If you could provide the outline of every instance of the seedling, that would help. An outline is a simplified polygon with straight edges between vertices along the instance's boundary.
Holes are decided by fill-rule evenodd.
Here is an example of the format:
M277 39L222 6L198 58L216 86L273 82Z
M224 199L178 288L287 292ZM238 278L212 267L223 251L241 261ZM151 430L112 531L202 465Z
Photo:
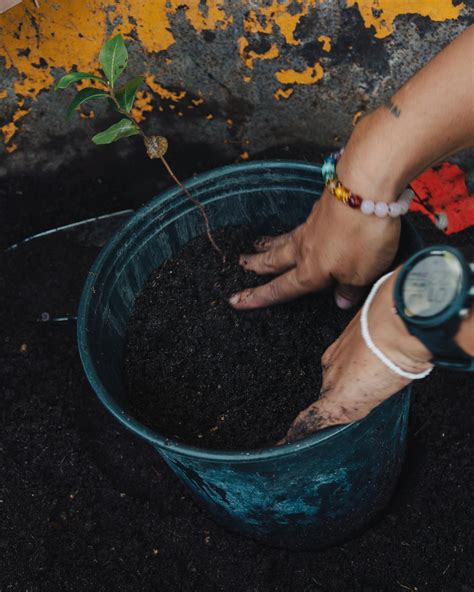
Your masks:
M93 136L92 141L97 145L109 144L123 138L138 135L142 137L147 154L150 159L159 159L162 163L173 180L193 203L197 206L203 218L208 238L215 250L225 259L224 255L213 238L207 214L201 202L192 196L188 189L179 181L165 158L169 143L165 137L157 135L146 135L132 113L137 90L144 81L144 76L138 76L130 80L117 89L116 83L127 67L128 61L128 54L122 35L117 35L104 44L100 51L99 58L104 77L85 72L72 72L63 76L56 84L55 89L66 89L70 84L83 80L92 80L101 87L88 87L79 91L69 105L67 111L69 117L81 104L94 99L106 99L115 110L124 117L105 130Z

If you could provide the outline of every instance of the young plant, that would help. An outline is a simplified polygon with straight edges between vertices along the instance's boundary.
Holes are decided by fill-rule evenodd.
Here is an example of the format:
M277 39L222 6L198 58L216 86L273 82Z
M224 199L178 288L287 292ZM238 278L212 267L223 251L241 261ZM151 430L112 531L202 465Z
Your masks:
M117 35L104 44L100 51L99 58L104 77L84 72L72 72L63 76L56 84L55 89L66 89L70 84L83 80L92 80L99 83L100 87L88 87L79 91L69 105L67 111L69 117L81 104L94 99L107 99L113 108L124 117L105 130L93 136L92 141L99 145L112 143L122 138L137 135L142 137L147 154L150 159L160 159L169 174L173 180L193 203L197 206L203 218L208 238L214 249L225 259L223 254L213 238L207 214L201 202L192 196L188 189L179 181L165 158L168 146L168 142L165 137L157 135L146 135L132 113L137 90L144 81L144 76L137 76L121 86L117 90L116 83L128 65L128 54L122 35Z

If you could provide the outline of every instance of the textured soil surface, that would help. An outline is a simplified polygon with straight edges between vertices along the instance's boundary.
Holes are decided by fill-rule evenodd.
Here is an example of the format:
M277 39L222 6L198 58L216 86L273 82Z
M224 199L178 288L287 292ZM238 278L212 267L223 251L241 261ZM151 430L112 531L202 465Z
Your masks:
M275 550L230 533L215 525L177 480L150 446L125 431L100 405L84 377L76 347L74 322L37 322L43 311L54 317L75 314L81 287L101 241L95 233L77 232L42 240L0 257L0 395L1 399L0 462L0 591L55 591L266 592L472 592L474 588L473 494L474 490L474 380L466 375L437 371L414 387L407 456L400 482L384 516L370 529L341 546L316 553ZM113 200L105 204L104 184L88 182L86 195L83 182L68 186L63 177L46 180L15 180L0 189L2 241L12 242L34 231L100 213L134 206L125 178L121 187L115 169L112 174ZM428 242L474 243L474 231L446 239L426 222L415 219ZM63 208L66 198L75 206L66 218ZM15 220L14 228L4 221Z
M252 244L258 237L251 229L240 227L219 232L215 238L226 254L226 264L214 253L206 237L192 241L174 258L153 273L136 304L128 329L128 344L125 362L125 373L132 407L138 417L161 433L189 444L219 449L249 449L273 444L283 437L297 414L317 398L321 381L321 369L318 361L326 348L337 338L354 313L339 311L330 294L308 296L287 304L259 311L237 312L228 304L227 299L238 290L268 281L244 270L238 265L239 254L253 252Z

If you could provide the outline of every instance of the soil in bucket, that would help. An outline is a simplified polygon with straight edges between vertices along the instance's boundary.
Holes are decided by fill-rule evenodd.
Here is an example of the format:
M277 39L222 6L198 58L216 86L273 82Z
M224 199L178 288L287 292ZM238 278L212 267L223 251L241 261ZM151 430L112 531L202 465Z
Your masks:
M187 244L175 258L168 260L152 274L137 301L129 323L124 369L132 412L140 421L166 436L187 444L220 450L239 450L270 446L283 437L297 414L317 398L321 382L320 358L324 351L340 334L355 313L338 310L331 292L307 296L290 303L256 311L234 311L228 303L228 298L239 289L263 283L269 280L245 271L238 264L239 254L252 252L252 245L259 235L250 227L228 227L214 236L227 256L225 265L203 236Z

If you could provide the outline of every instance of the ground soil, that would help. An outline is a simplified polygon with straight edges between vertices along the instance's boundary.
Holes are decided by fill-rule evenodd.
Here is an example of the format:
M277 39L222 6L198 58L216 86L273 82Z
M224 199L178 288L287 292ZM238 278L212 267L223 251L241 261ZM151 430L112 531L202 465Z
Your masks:
M127 432L98 402L83 374L76 347L74 321L57 323L36 321L43 311L54 317L75 314L81 286L101 242L95 233L66 233L34 243L10 254L0 254L0 341L1 453L0 591L54 591L267 592L405 592L472 592L474 588L473 494L474 488L474 385L472 377L437 370L426 380L415 384L410 423L407 456L400 482L384 515L373 527L341 546L316 553L275 550L225 531L212 522L149 445ZM13 242L33 231L97 214L137 205L127 170L120 179L116 168L99 174L102 181L67 182L67 177L18 179L2 185L0 199L3 243ZM426 241L473 244L474 231L446 238L423 220L415 218ZM108 185L114 188L113 203L106 202ZM65 199L71 201L71 210L64 214Z
M154 272L137 301L128 328L127 349L124 368L132 409L143 422L165 435L189 444L219 449L250 449L273 444L283 437L296 415L316 399L321 382L320 359L324 351L340 334L354 313L339 311L330 293L308 296L287 304L257 311L237 312L228 303L228 298L238 290L269 281L243 270L238 264L239 253L253 253L253 243L259 236L249 227L229 228L214 236L227 258L224 265L205 236L192 241L174 258Z

